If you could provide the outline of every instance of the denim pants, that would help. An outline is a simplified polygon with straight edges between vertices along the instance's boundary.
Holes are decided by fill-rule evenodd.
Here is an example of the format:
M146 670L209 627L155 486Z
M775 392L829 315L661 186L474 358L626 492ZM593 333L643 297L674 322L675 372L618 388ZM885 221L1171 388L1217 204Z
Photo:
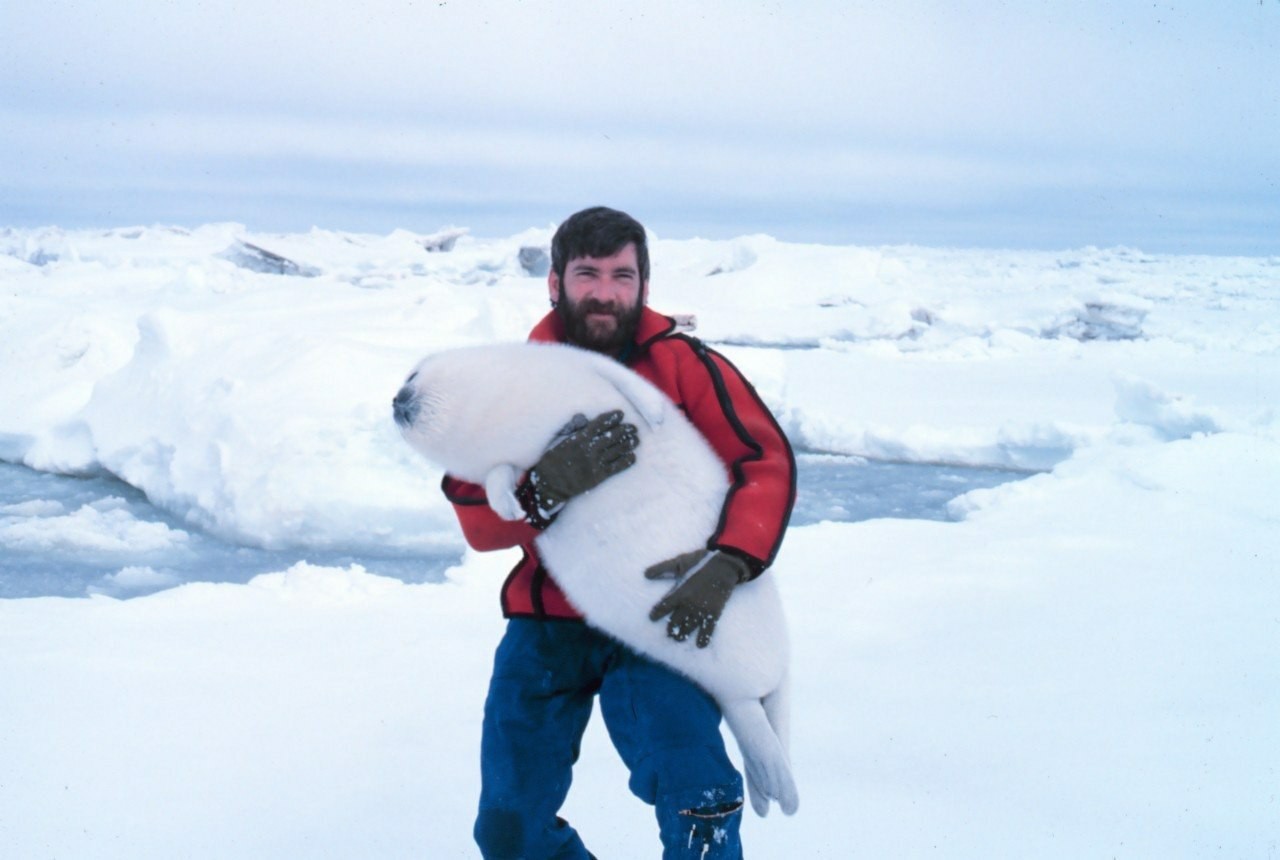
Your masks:
M634 794L655 807L664 860L738 860L743 856L739 836L743 796L741 777L727 757L719 729L721 716L715 701L692 682L577 621L542 621L512 618L497 652L484 715L481 756L482 791L474 835L485 860L586 860L591 857L575 830L557 814L567 795L583 735L597 694L609 736L630 772L629 787Z

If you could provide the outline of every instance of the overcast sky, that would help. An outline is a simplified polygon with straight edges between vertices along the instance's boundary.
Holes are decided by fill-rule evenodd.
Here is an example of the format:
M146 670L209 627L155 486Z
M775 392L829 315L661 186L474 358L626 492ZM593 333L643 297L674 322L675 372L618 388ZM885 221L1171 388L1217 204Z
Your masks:
M384 233L398 227L424 232L454 224L491 237L549 225L582 206L603 203L628 209L663 238L764 233L800 241L1054 248L1120 244L1156 251L1280 254L1280 0L1019 0L807 0L789 2L540 0L271 0L265 4L217 0L46 0L0 4L0 225L77 227L235 220L261 232L324 228Z

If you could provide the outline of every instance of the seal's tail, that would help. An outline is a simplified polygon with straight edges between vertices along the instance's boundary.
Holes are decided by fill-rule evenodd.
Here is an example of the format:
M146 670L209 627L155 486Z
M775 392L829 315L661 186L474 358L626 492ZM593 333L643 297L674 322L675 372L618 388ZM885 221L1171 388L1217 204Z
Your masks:
M798 806L798 796L784 740L786 729L786 683L763 700L746 700L722 705L724 716L742 751L749 796L753 808L760 817L767 814L771 800L776 801L786 815L794 814Z

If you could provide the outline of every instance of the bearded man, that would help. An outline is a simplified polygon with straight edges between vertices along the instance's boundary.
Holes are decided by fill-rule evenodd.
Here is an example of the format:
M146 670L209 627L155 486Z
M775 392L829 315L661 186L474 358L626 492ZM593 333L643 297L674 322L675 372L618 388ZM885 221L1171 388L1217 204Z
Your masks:
M614 412L569 422L517 488L526 520L504 521L489 508L482 487L447 476L442 484L470 545L480 551L520 546L524 554L503 585L501 604L508 626L497 652L485 708L481 752L482 789L474 835L485 860L581 860L592 857L574 829L558 813L566 797L583 735L597 695L608 734L630 772L630 791L655 808L664 859L736 860L741 857L742 778L727 755L719 729L721 714L713 699L689 680L586 625L538 558L534 540L572 500L635 462L636 430ZM795 497L795 462L786 436L747 380L727 359L679 330L675 320L648 309L649 255L644 227L624 212L597 206L571 215L554 234L548 287L553 310L534 327L528 340L571 344L614 357L666 393L713 446L731 479L717 529L702 549L649 568L645 575L682 580L649 614L677 642L693 637L690 647L706 647L736 586L765 573L779 549Z

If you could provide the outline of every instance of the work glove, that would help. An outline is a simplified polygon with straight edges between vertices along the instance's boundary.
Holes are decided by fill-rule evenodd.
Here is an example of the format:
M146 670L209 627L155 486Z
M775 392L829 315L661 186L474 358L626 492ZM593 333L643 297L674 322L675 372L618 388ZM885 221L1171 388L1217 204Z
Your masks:
M644 575L651 580L667 578L685 579L655 605L650 613L650 620L657 621L668 615L667 635L677 641L685 641L692 632L697 631L696 645L703 649L709 644L719 618L734 588L750 578L751 572L747 563L736 556L716 550L703 549L685 553L647 568Z
M531 523L544 529L570 499L598 486L601 482L631 466L635 461L634 451L639 441L635 425L622 422L623 412L615 410L589 420L581 413L577 414L559 431L517 492L517 496Z

